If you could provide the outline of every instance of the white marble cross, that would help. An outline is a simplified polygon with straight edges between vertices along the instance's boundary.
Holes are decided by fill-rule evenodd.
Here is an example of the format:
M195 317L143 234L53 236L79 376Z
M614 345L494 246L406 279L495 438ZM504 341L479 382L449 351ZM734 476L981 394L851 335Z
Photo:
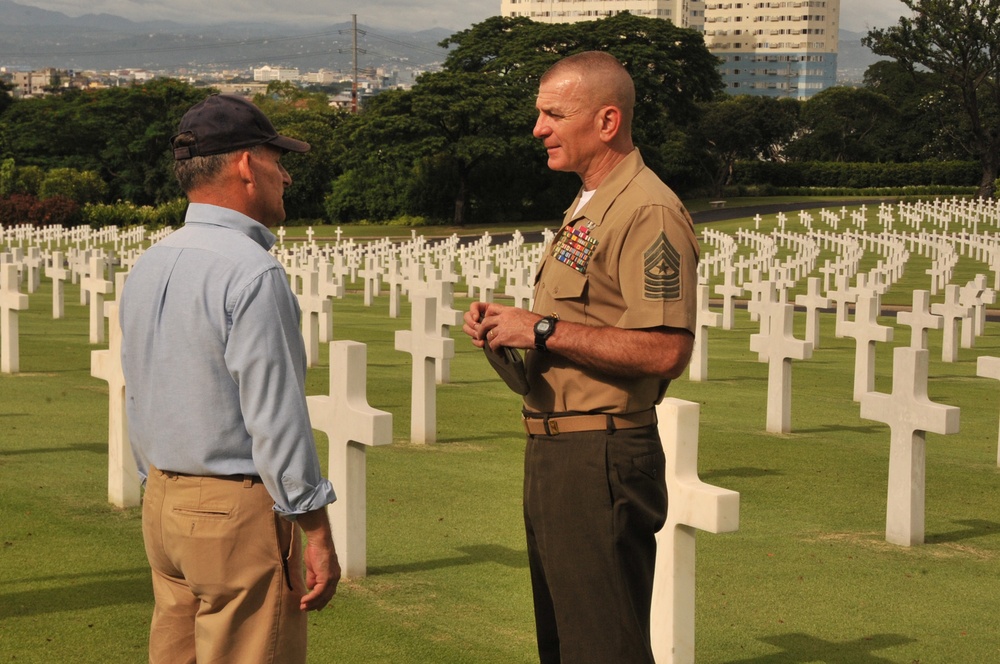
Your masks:
M805 340L811 344L813 349L818 348L820 339L820 331L819 318L820 310L830 307L831 302L829 298L821 296L819 291L820 277L810 277L807 282L807 293L796 296L794 304L806 307L806 317Z
M897 314L898 322L911 328L911 340L910 347L920 349L928 349L928 330L941 330L944 325L944 317L931 313L930 306L930 292L925 290L914 290L912 294L914 300L910 312L902 311Z
M495 273L493 263L485 260L479 264L479 269L467 278L468 286L468 293L470 298L475 297L475 292L478 288L479 295L477 299L481 302L493 302L494 292L498 283L498 275Z
M366 447L392 444L392 414L369 407L366 394L366 345L353 341L338 341L330 344L329 395L311 395L306 398L312 427L325 433L329 440L328 474L338 498L328 509L343 575L348 578L364 577L367 571L366 498Z
M19 311L27 310L29 306L29 295L19 293L19 269L17 264L6 263L0 265L0 372L14 374L19 372Z
M461 325L463 316L463 312L454 308L454 283L444 279L440 270L433 270L428 276L428 281L420 288L436 300L435 318L441 337L449 337L451 327ZM436 384L446 384L450 382L450 358L442 358L435 363Z
M317 267L320 273L319 287L318 294L325 298L343 298L345 289L343 284L334 274L334 266L328 262L322 260ZM333 325L332 302L330 308L319 316L319 343L327 343L333 340Z
M374 256L368 255L365 260L366 267L358 272L363 279L364 283L364 305L368 307L372 306L374 298L380 296L380 285L382 270L378 263L378 259Z
M505 294L513 298L514 302L513 306L530 310L533 301L534 289L534 284L532 278L534 271L532 267L521 265L511 269L508 275L508 280L505 289Z
M715 292L723 297L722 325L722 329L727 330L732 330L734 321L734 298L740 296L744 291L743 287L735 284L735 267L730 264L723 268L724 280L722 284L715 287Z
M436 441L436 391L435 360L451 359L454 355L454 340L441 336L436 322L437 299L421 291L411 292L412 311L411 329L395 331L395 349L410 353L412 357L411 398L411 443L432 443Z
M63 252L59 251L54 251L51 256L51 264L46 266L46 276L53 281L52 292L52 315L53 319L60 319L64 317L65 287L65 281L70 278L70 270L65 267L65 260Z
M40 285L41 270L44 263L44 259L41 254L39 246L32 246L28 248L27 253L22 261L23 269L23 275L26 287L26 291L29 295L35 293Z
M699 480L697 468L699 428L699 404L667 397L657 406L658 428L666 459L666 480L669 504L666 523L657 535L657 549L651 607L651 644L656 664L693 664L695 660L695 610L696 530L714 533L735 532L739 526L740 493L707 484Z
M927 431L944 435L958 433L960 408L933 403L927 396L929 351L907 347L897 347L894 351L892 394L888 395L870 391L861 397L861 418L887 423L891 431L886 528L886 540L891 543L906 546L923 543L925 520L925 442Z
M90 312L90 325L89 340L91 344L103 343L105 339L104 308L105 296L114 292L114 284L104 278L106 259L102 256L92 256L89 262L89 271L87 276L81 279L81 290L89 294Z
M703 382L707 380L708 368L708 327L719 327L722 319L722 314L709 310L709 287L706 283L698 286L697 292L698 304L695 340L689 365L689 380L696 382Z
M848 321L848 305L857 302L858 293L850 287L848 275L837 275L835 278L836 290L826 292L828 296L836 305L835 322L835 338L844 338L843 324Z
M125 383L121 360L122 333L118 317L118 303L114 301L104 303L105 314L109 321L109 349L91 351L91 376L107 381L109 390L108 447L108 501L120 509L140 505L140 481L133 453L130 446L126 412ZM126 276L123 272L117 280L120 293Z
M960 304L960 289L958 285L951 284L945 287L945 302L931 304L931 312L938 315L942 316L944 320L943 325L942 362L957 362L959 342L959 324L964 320L971 317L973 313L972 308Z
M877 321L880 310L880 297L876 294L865 294L858 297L854 320L845 321L842 325L843 335L856 340L856 346L853 397L854 401L859 401L864 394L873 391L875 379L875 342L887 342L893 339L893 327L880 325Z
M402 288L403 290L404 279L399 260L395 258L389 260L387 268L386 282L388 286L389 304L389 314L390 318L398 318L400 310Z
M296 294L302 314L301 327L307 362L307 366L316 366L319 361L320 322L325 318L329 318L332 307L330 300L319 292L320 274L316 271L308 271L301 274L302 284L302 294Z
M773 433L787 433L791 431L791 359L809 359L812 354L812 344L794 338L793 329L794 306L783 302L772 302L762 312L761 334L750 335L750 349L758 353L760 361L768 361L768 381L766 431ZM767 321L767 334L764 325L765 316Z

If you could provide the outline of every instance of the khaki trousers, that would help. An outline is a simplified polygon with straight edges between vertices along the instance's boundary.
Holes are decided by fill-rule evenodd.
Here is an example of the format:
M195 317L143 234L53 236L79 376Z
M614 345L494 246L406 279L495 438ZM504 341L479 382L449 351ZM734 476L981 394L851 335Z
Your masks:
M147 556L151 567L155 605L149 640L150 664L253 664L257 663L298 664L306 662L306 615L298 604L305 591L301 559L301 541L292 523L273 512L273 500L258 478L185 476L150 468L143 504L143 534Z

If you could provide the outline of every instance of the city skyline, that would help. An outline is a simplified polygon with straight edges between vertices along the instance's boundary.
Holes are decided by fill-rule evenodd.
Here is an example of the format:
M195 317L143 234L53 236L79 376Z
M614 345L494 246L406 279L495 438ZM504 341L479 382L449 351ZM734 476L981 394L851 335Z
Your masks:
M168 20L186 24L240 22L271 22L291 24L331 24L349 20L356 12L359 22L369 25L394 29L420 30L438 27L455 31L461 30L500 13L500 0L371 0L359 11L354 4L343 1L301 0L276 5L265 0L235 0L206 4L199 0L14 0L19 4L62 13L72 17L104 13L116 15L133 21ZM893 25L910 10L899 0L841 0L840 29L865 33L868 29Z

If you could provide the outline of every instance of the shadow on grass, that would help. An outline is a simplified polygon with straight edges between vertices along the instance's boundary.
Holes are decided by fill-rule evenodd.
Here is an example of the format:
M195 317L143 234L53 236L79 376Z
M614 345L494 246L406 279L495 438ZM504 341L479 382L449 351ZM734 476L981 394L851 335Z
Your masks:
M826 425L809 429L801 428L795 428L792 433L797 434L812 434L832 432L852 432L860 434L871 434L886 428L882 423L863 426L831 425Z
M526 550L516 550L501 546L488 544L463 547L457 549L462 555L439 559L402 564L368 568L368 574L372 576L427 571L451 567L495 563L511 568L527 568L528 564Z
M440 437L436 442L441 445L480 442L487 443L496 441L499 439L523 439L524 435L524 431L522 427L518 426L503 430L485 431L479 435L458 437L452 436Z
M150 603L153 597L148 567L131 570L114 570L101 574L107 577L82 583L74 583L79 577L68 575L60 578L66 583L59 587L0 593L0 621L12 618L85 610L109 606ZM27 585L37 585L40 580L31 580ZM10 588L15 582L5 582L4 587ZM82 576L91 577L96 575L88 574Z
M107 455L108 451L108 443L72 443L72 444L56 447L47 447L15 449L11 450L0 450L0 457L33 454L43 454L54 453L63 454L67 452L84 452Z
M937 543L954 542L990 535L997 534L1000 530L1000 523L983 520L974 519L970 520L954 521L956 525L967 526L964 529L941 533L927 534L925 541L929 544Z
M721 469L698 474L699 478L703 481L713 480L721 478L751 478L770 477L784 475L779 471L772 469L748 467L741 467L739 468Z
M902 635L890 634L875 635L840 643L828 641L804 633L792 633L759 639L784 651L783 652L746 659L730 660L726 664L794 664L820 662L827 664L893 664L893 660L877 656L873 651L911 643L916 640Z

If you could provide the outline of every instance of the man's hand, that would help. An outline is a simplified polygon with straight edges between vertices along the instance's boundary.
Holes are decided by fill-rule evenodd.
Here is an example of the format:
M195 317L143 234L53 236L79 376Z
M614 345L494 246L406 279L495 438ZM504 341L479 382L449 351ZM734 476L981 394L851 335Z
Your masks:
M469 310L463 315L463 332L472 338L472 343L478 348L482 348L485 344L483 337L482 326L482 322L488 307L488 303L480 302L472 302Z
M306 582L308 593L301 598L300 609L304 611L320 610L328 604L335 594L341 575L341 571L334 545L329 521L325 507L298 516L298 522L307 537L304 554L304 560L306 571Z
M502 347L527 349L534 347L534 337L533 326L542 316L520 308L491 303L473 302L463 318L464 322L463 331L471 337L475 346L481 348L488 342L494 350Z

